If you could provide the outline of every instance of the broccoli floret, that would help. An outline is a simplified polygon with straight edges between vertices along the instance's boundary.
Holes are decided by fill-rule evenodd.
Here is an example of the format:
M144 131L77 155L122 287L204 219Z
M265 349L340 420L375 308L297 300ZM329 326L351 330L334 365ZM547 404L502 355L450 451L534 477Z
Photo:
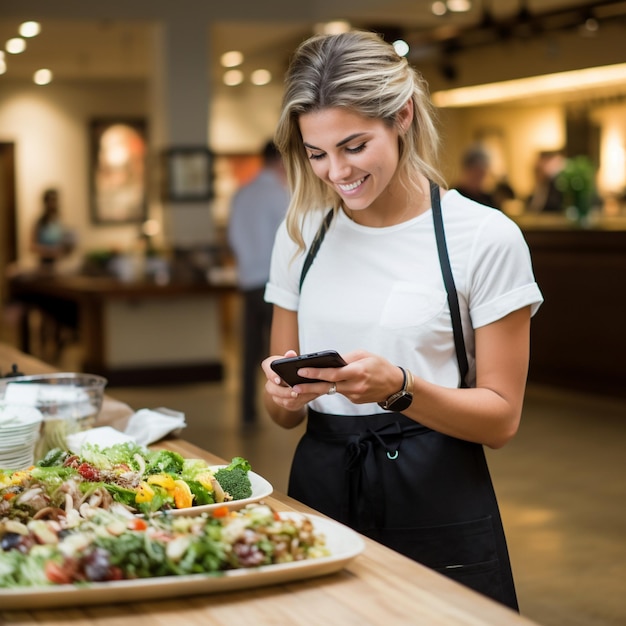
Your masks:
M230 495L233 500L241 500L251 497L252 493L252 489L250 480L247 471L238 466L230 468L221 468L215 472L215 477L224 491Z

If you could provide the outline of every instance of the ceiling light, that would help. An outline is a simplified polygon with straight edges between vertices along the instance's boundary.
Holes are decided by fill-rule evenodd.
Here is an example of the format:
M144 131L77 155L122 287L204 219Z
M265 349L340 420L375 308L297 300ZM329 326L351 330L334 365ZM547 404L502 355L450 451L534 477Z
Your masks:
M28 37L26 38L37 36L41 31L41 27L39 22L33 21L26 21L21 24L19 28L19 34L23 37Z
M225 85L230 86L237 86L243 82L243 73L239 70L233 69L235 70L230 70L226 72L223 76L223 81Z
M544 75L435 92L432 97L434 104L439 107L454 107L475 106L517 100L525 98L571 91L578 91L585 88L598 87L605 87L615 85L624 86L626 82L626 63L596 67Z
M431 11L434 15L439 16L444 16L447 12L447 7L445 2L441 1L434 1L431 6Z
M8 40L5 46L6 51L12 54L18 54L23 52L26 48L26 44L25 40L20 37L16 37Z
M224 67L235 67L243 63L244 57L243 53L239 51L230 51L225 53L221 57L221 65Z
M52 81L53 75L50 69L38 69L34 74L33 78L34 82L38 85L46 85Z
M6 63L4 59L5 58L0 58L0 75L6 73L7 69Z
M316 25L315 31L320 33L330 35L340 34L351 31L351 25L348 21L344 20L336 20L334 21L327 22Z
M470 11L472 7L471 0L447 0L446 5L449 11L458 13Z
M407 56L409 50L409 46L407 42L403 40L396 40L393 44L394 49L399 56Z
M268 70L264 69L259 69L254 71L251 75L251 82L255 85L260 86L265 85L271 82L272 76Z

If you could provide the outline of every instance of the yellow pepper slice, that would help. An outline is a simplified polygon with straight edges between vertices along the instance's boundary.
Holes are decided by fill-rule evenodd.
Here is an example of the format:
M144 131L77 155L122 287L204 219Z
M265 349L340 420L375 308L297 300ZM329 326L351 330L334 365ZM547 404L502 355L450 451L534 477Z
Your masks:
M150 502L154 498L155 494L154 490L150 486L146 481L142 481L137 489L135 499L137 503L143 503Z
M192 506L193 498L194 497L187 483L182 480L175 480L175 486L173 494L175 504L178 509L190 507Z
M173 492L175 487L175 483L174 479L170 474L157 474L151 475L146 479L149 484L157 485L163 488L169 492Z

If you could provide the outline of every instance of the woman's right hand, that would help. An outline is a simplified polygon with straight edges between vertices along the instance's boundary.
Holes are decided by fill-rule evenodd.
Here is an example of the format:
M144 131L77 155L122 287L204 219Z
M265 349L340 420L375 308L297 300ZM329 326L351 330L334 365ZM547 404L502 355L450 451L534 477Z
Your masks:
M271 367L271 363L279 358L297 356L297 351L289 350L283 355L275 355L266 358L261 365L267 379L265 386L266 408L275 422L287 428L294 427L301 423L306 414L305 408L307 404L328 391L328 383L324 382L315 383L299 384L298 388L306 388L305 392L297 392L285 383Z

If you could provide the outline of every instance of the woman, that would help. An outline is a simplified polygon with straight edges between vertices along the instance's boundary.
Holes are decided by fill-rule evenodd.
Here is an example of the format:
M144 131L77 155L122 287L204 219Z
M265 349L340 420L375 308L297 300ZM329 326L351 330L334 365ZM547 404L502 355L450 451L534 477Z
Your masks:
M274 422L289 429L307 420L307 429L294 455L288 494L367 535L516 609L517 605L504 534L482 446L501 447L514 436L519 424L528 366L530 317L543 301L532 272L528 249L517 226L500 212L439 188L443 180L436 169L437 137L425 83L394 49L372 33L355 32L312 38L299 46L288 71L276 142L283 155L293 196L285 222L277 233L266 299L274 304L270 355L262 364L266 377L266 406ZM298 374L321 381L287 387L270 367L275 359L329 348L337 350L348 364L338 368L302 368ZM437 221L440 194L447 250ZM457 299L460 306L460 325L454 321Z
M43 267L50 267L58 260L70 254L74 247L73 234L63 224L60 217L59 202L59 195L57 189L46 189L42 195L43 207L42 213L33 227L31 239L31 251L37 254Z

